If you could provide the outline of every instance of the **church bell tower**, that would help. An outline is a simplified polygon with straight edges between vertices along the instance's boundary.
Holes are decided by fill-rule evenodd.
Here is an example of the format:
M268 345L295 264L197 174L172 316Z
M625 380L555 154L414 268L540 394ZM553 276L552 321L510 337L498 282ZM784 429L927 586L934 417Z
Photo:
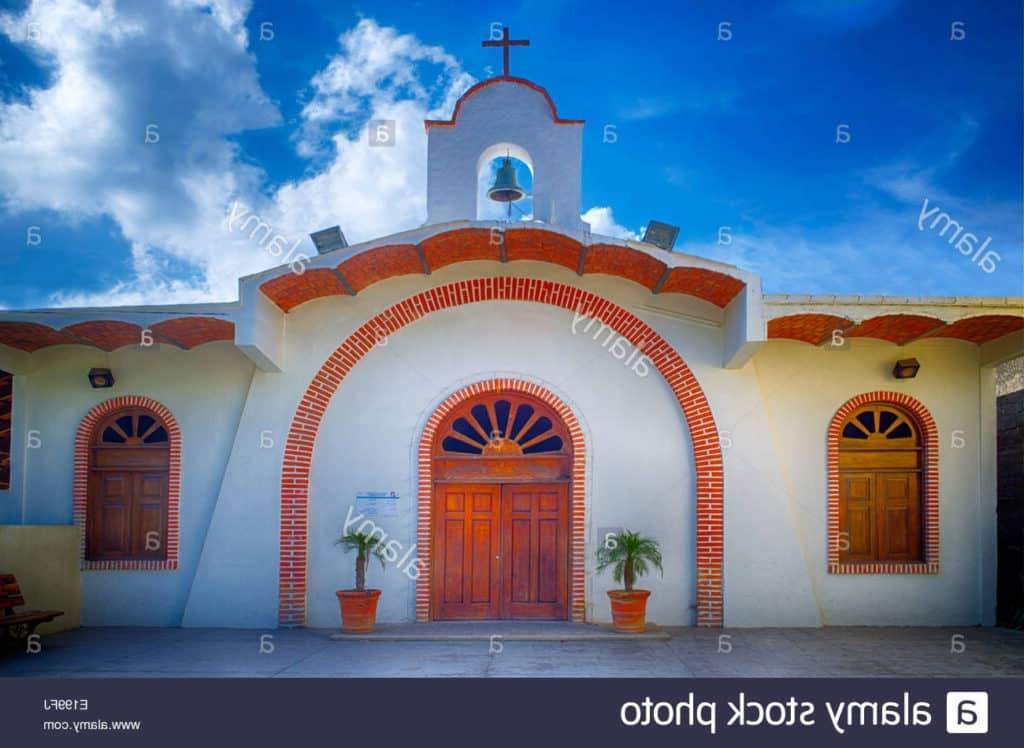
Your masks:
M427 120L428 152L427 182L428 224L477 219L478 214L479 180L482 170L496 158L510 156L526 164L533 173L533 220L570 232L582 232L588 227L580 218L583 121L560 118L553 101L545 89L529 80L510 76L509 53L511 46L528 46L528 40L511 40L505 27L501 38L484 41L482 46L503 48L503 75L485 80L471 87L457 102L450 120Z

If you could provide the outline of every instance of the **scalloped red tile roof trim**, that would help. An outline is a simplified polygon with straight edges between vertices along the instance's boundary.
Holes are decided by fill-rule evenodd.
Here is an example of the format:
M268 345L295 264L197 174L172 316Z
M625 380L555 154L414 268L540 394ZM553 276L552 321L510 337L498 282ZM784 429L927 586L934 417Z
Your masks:
M710 269L691 267L670 267L656 257L631 247L598 243L587 247L577 240L559 233L542 229L509 229L502 231L483 228L462 228L436 233L417 244L384 245L367 249L344 260L335 268L310 269L301 274L288 272L265 281L260 286L262 292L285 313L306 302L325 296L351 293L342 280L348 279L352 292L358 293L377 282L401 275L424 274L452 264L480 260L498 262L533 261L550 263L587 274L608 274L635 282L655 293L678 293L690 295L723 308L745 289L745 281Z
M141 346L143 341L143 330L151 330L153 343L173 345L180 348L189 349L209 342L234 340L234 323L222 318L198 315L187 315L157 322L146 328L136 324L119 320L89 320L69 325L60 330L34 322L22 321L0 321L0 343L29 352L56 345L82 345L93 346L108 352L127 346Z
M768 339L792 339L818 346L827 341L833 331L842 331L844 336L879 339L902 345L924 338L956 338L979 345L1007 334L1024 329L1024 317L1013 315L977 315L947 323L937 318L915 314L885 314L866 318L859 323L844 317L817 313L798 313L776 317L767 321Z
M326 360L311 381L296 408L284 448L281 479L279 593L279 624L300 625L305 623L308 574L308 511L312 460L316 438L327 407L349 372L381 341L381 333L389 335L437 310L496 299L542 303L597 317L644 352L665 379L680 405L693 443L696 478L696 605L698 626L717 627L723 625L724 471L718 431L706 395L692 372L674 348L641 319L605 298L569 285L530 278L501 276L459 281L417 293L368 320L354 332Z

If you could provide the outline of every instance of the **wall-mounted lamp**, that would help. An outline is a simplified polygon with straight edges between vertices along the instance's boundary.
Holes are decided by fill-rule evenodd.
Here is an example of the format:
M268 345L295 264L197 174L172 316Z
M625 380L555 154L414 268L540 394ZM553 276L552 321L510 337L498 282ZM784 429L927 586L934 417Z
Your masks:
M899 379L910 379L915 378L920 368L920 362L915 358L898 360L894 366L893 373L894 378Z
M89 370L88 376L91 386L96 389L103 388L111 388L114 384L114 378L110 370L105 368L93 368Z

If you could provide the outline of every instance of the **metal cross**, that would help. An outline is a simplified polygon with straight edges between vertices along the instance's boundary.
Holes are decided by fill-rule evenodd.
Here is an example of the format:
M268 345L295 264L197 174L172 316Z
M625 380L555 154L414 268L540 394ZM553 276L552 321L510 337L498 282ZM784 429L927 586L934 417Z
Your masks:
M529 40L511 40L508 27L502 27L502 36L500 40L487 40L481 43L483 47L502 47L503 57L503 77L509 77L510 59L510 46L529 46Z

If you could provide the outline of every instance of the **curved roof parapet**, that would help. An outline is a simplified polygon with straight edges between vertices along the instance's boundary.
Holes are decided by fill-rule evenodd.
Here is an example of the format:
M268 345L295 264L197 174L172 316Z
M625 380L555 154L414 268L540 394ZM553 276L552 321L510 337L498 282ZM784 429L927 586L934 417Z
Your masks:
M550 110L553 122L565 125L583 125L586 121L579 119L564 119L559 117L555 103L546 89L530 80L511 76L499 76L479 82L467 90L456 102L451 119L447 120L424 120L425 129L429 131L432 127L452 127L456 125L461 111L464 104L481 91L497 84L510 84L528 88L542 96L545 100Z
M763 298L768 338L796 340L816 346L825 344L836 336L843 338L868 338L886 341L900 346L926 338L954 338L982 345L1007 335L1024 331L1024 298L831 296L767 296Z
M187 350L209 342L234 341L234 322L225 319L206 316L180 316L149 324L139 324L117 319L97 319L78 322L58 328L30 320L0 320L0 344L29 352L56 345L86 345L110 352L122 347L143 345L148 338L154 343L171 345ZM106 315L114 317L118 310L107 310Z
M261 291L284 313L311 299L334 295L356 295L373 284L398 276L412 274L425 275L451 264L474 261L512 262L531 261L559 265L580 275L601 274L623 278L643 286L654 294L671 293L688 294L724 309L748 284L751 275L733 267L677 253L671 253L641 243L596 236L579 236L541 226L506 227L494 222L466 222L454 227L448 225L412 232L322 255L300 275L283 267L242 281L258 283Z

